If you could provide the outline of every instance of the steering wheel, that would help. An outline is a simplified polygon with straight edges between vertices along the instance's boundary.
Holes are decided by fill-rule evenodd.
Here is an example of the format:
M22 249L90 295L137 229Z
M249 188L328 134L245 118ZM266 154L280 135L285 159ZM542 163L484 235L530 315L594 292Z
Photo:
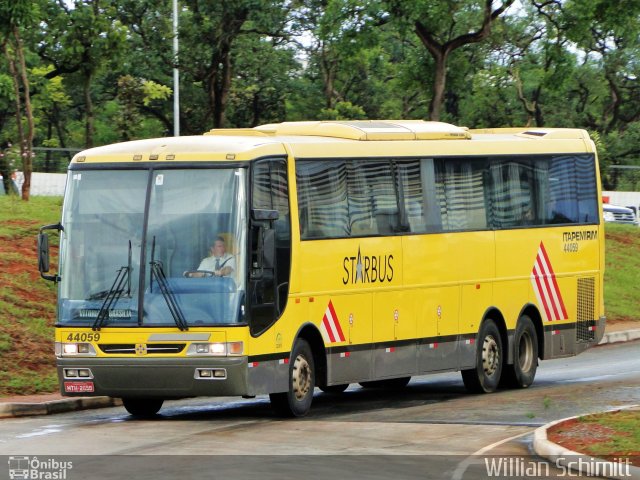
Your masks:
M194 270L190 271L185 271L183 274L184 277L189 278L195 278L212 277L216 274L212 271L206 270Z

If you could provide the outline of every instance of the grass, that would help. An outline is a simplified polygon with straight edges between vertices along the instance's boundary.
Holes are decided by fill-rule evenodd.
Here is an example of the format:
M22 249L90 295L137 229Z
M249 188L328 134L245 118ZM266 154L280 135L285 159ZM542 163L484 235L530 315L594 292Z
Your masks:
M59 222L62 199L58 197L33 197L27 203L14 196L0 196L0 396L51 392L57 390L57 382L53 349L53 329L56 307L56 292L54 284L40 279L37 269L35 238L40 226ZM636 227L608 224L606 233L607 269L605 276L605 299L607 315L610 320L637 320L640 303L637 296L637 287L640 283L640 229ZM54 255L57 236L51 235ZM542 400L546 409L550 407L550 398ZM56 257L52 255L51 264L56 266Z
M574 420L569 420L556 425L549 429L550 440L561 445L570 450L579 452L588 455L618 461L623 458L628 458L636 467L640 461L640 410L629 409L584 416Z
M62 203L62 197L31 197L30 202L25 202L16 196L0 196L0 237L11 238L20 238L37 234L37 228L45 224L56 223L60 220L60 214Z
M606 223L606 249L605 256L606 260L604 289L605 309L608 320L614 321L621 320L637 320L640 309L640 300L637 289L640 284L640 228L628 225Z
M53 353L53 327L56 309L56 289L52 283L41 280L37 271L36 248L36 236L41 225L59 222L62 199L58 197L32 197L28 203L14 196L1 196L0 202L0 395L44 393L57 390L57 378ZM56 260L51 258L55 266Z
M586 453L597 455L608 455L612 452L618 452L625 455L636 455L640 454L640 411L636 410L629 410L600 414L584 417L583 422L596 423L601 426L610 428L615 431L609 439L592 445L591 451Z

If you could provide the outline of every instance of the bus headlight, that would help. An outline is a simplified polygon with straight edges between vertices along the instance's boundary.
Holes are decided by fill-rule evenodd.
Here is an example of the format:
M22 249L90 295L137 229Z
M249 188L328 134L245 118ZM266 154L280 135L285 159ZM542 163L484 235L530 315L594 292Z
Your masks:
M187 351L187 355L194 356L235 356L243 354L243 341L237 342L226 342L204 343L194 343L190 345Z
M55 342L55 353L57 357L66 356L96 356L96 351L93 345L89 343L71 343Z

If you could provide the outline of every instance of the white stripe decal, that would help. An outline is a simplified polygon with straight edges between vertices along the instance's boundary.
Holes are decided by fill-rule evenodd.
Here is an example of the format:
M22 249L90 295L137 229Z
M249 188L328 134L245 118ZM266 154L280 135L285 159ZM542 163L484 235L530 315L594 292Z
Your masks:
M565 308L561 293L558 286L554 271L548 259L547 253L542 241L539 246L532 270L531 277L531 283L539 305L545 317L546 321L563 320L568 318Z
M323 337L326 343L333 343L344 342L345 338L339 323L335 310L331 301L330 300L322 320L320 328Z

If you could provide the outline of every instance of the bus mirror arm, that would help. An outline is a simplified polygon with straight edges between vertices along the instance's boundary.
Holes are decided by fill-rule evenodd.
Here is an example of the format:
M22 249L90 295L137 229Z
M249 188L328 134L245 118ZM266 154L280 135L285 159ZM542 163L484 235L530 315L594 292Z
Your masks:
M38 250L38 267L42 278L56 283L60 280L60 276L56 275L48 275L50 268L50 255L49 238L47 233L44 233L45 230L52 230L63 231L63 226L59 223L57 224L46 225L40 228L37 240Z
M275 230L271 229L264 229L262 237L262 266L266 269L273 270L275 265Z
M265 270L273 270L275 263L275 230L259 226L254 231L256 238L254 262L252 265L252 278L258 279L262 277Z
M259 209L252 209L251 212L252 219L255 221L273 221L278 220L279 216L279 212L277 210Z

